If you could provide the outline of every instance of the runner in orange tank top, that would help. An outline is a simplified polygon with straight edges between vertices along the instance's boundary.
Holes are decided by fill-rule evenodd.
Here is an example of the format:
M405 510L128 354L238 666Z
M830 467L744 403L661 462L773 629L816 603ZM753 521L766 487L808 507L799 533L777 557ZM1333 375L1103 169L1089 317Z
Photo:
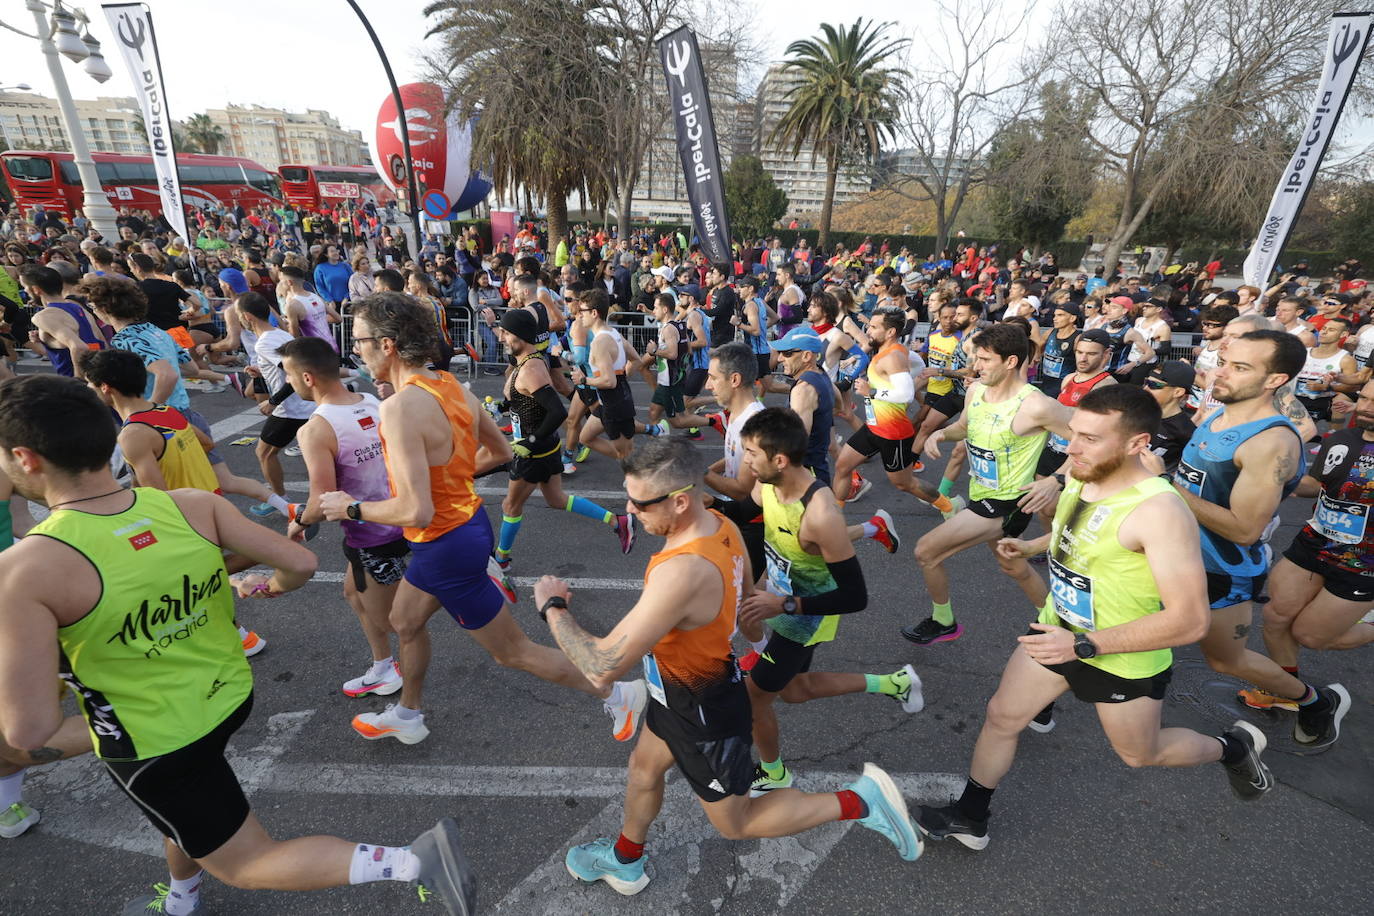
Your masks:
M734 523L703 505L705 462L686 439L648 439L622 463L629 506L645 532L667 537L665 548L651 559L639 600L606 637L596 638L581 628L568 609L572 593L565 582L547 575L535 583L535 601L563 652L593 684L606 685L642 663L650 696L645 724L631 757L622 832L616 841L605 838L570 848L564 863L574 877L589 882L603 880L621 894L635 894L649 883L643 850L648 831L662 805L664 776L675 764L697 795L707 817L725 839L741 839L790 835L833 820L853 819L891 839L903 859L914 860L922 849L904 802L890 776L868 763L863 776L840 793L809 793L779 788L760 798L749 797L753 773L751 703L729 641L746 584L753 581L742 539Z

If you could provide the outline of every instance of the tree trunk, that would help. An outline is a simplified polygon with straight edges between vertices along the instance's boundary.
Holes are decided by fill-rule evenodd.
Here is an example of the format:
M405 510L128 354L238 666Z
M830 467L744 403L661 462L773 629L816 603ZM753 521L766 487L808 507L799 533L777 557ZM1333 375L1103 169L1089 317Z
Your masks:
M1170 242L1161 265L1161 270L1171 264L1177 251L1181 247L1179 243L1174 242Z
M548 237L549 253L553 254L557 247L558 243L566 238L568 230L567 188L556 186L548 189L546 196L546 208L548 220Z
M631 225L633 185L626 181L626 187L622 189L617 205L618 233L619 238L628 238L631 231Z
M949 227L949 222L944 210L943 204L941 204L935 207L935 244L936 254L944 250L948 243Z
M839 165L838 156L835 152L827 153L826 162L826 183L819 225L817 248L828 251L828 239L831 227L835 192Z

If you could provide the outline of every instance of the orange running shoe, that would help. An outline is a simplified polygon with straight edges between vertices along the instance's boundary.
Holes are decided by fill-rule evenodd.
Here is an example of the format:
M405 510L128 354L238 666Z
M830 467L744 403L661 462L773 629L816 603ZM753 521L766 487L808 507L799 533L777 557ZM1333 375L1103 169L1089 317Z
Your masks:
M1249 688L1237 691L1237 698L1239 702L1251 708L1263 710L1271 710L1280 709L1297 712L1298 704L1296 700L1279 697L1256 688Z

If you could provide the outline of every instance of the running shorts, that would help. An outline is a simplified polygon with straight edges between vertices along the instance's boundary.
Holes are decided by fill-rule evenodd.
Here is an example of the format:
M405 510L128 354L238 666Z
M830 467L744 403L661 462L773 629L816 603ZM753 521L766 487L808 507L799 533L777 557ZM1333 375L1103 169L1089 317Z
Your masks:
M967 508L980 517L991 519L998 518L1002 519L1002 529L1005 536L1018 538L1027 528L1032 516L1020 509L1016 500L981 499L968 502Z
M755 356L757 364L757 378L761 380L771 374L770 353L756 353Z
M1035 473L1036 478L1049 477L1059 472L1067 457L1066 453L1057 451L1051 448L1048 439L1039 456Z
M924 403L930 406L931 410L947 417L954 417L963 411L965 403L965 395L951 391L944 394L933 394L928 392L925 397Z
M656 386L651 399L651 404L656 404L663 408L665 417L671 418L685 412L685 396L682 383L667 386L660 384Z
M509 463L509 474L511 479L536 484L547 482L555 476L563 473L561 444L551 452L542 456L516 457Z
M260 439L268 445L277 448L284 448L291 444L300 428L308 421L309 417L299 418L282 417L273 415L267 417L260 432Z
M633 414L622 417L606 417L604 405L598 405L592 409L591 413L601 421L607 438L612 441L622 438L631 439L636 434L637 422Z
M682 722L680 714L652 699L648 701L644 726L666 743L678 768L696 795L707 803L717 802L729 796L746 795L751 789L754 766L752 754L752 720L746 686L741 682L725 686L733 694L738 691L724 707L711 703L711 721L718 721L724 713L728 727L723 735L708 737L699 735Z
M600 403L595 389L590 386L580 385L575 388L577 395L586 406L590 408L594 408Z
M393 541L370 547L353 547L344 542L342 551L349 564L356 591L361 593L366 591L369 577L380 585L387 586L400 582L404 576L406 565L405 557L410 553L410 545L403 537Z
M848 440L847 445L866 458L880 453L884 469L889 472L899 472L912 466L917 461L913 448L915 435L899 440L888 439L877 435L866 426L856 431Z
M469 521L428 542L409 542L413 554L404 578L412 585L434 596L462 628L473 630L480 629L497 616L504 607L504 598L500 590L487 574L487 563L494 546L491 527L484 511L478 510Z
M1224 609L1247 602L1252 602L1261 598L1267 579L1267 573L1252 577L1206 571L1206 576L1210 608L1214 610Z
M1064 677L1075 697L1082 702L1111 704L1127 702L1145 696L1155 700L1161 700L1165 697L1172 674L1172 667L1149 677L1133 679L1124 678L1076 659L1061 663L1042 666ZM1039 631L1030 631L1030 635L1034 635Z
M683 384L683 390L686 397L691 398L698 396L704 387L708 376L708 368L691 368L686 373Z
M1299 397L1297 399L1307 411L1309 418L1315 422L1320 420L1331 421L1332 417L1331 408L1334 397Z
M1324 579L1323 589L1336 597L1353 602L1368 603L1374 600L1374 578L1345 570L1325 562L1321 559L1318 546L1300 532L1284 552L1282 556L1304 570L1320 576Z
M809 671L816 646L805 646L773 631L769 636L766 646L749 675L757 688L768 693L779 693L799 674Z
M177 344L180 348L190 351L194 351L196 345L194 340L190 336L187 328L178 325L166 330L166 332Z

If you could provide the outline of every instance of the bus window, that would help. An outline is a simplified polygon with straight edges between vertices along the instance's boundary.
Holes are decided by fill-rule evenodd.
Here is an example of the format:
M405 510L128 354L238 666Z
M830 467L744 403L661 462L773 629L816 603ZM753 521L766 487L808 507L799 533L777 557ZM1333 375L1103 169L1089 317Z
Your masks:
M7 171L13 179L25 181L50 181L53 176L52 164L50 160L37 157L23 157L15 156L5 158Z
M309 171L307 168L298 166L290 166L280 169L281 178L289 182L304 182L309 180Z

